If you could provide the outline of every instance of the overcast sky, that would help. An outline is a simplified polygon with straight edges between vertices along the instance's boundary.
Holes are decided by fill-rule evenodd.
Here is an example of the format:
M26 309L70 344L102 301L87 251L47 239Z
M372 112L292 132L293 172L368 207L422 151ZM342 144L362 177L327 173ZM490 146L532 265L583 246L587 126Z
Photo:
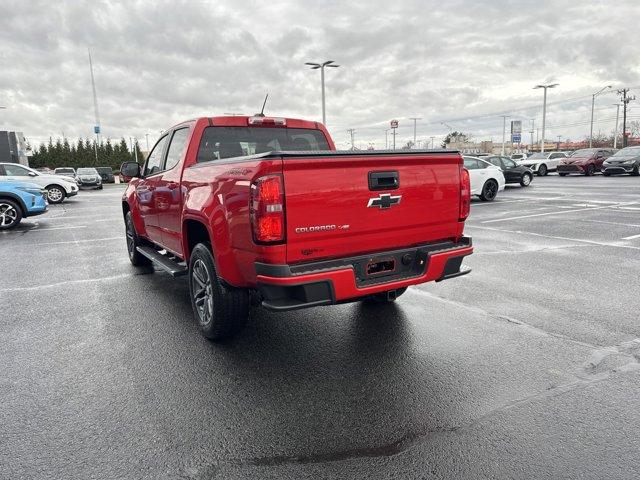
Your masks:
M400 119L399 142L413 137L412 123L407 117L422 117L417 129L418 139L436 136L436 142L451 128L471 133L477 139L502 140L502 113L522 120L527 132L532 118L541 126L542 91L531 89L536 83L554 81L561 85L549 91L548 140L560 135L578 140L589 133L591 94L606 85L631 87L640 95L640 3L636 1L417 1L309 1L113 2L0 1L0 107L0 129L21 130L34 145L50 136L91 136L94 117L87 49L92 50L103 135L112 138L149 135L153 142L161 129L188 118L232 112L251 114L259 111L265 93L269 93L266 114L321 120L320 74L305 67L307 61L335 60L342 67L326 71L327 124L339 147L346 147L347 128L355 128L356 145L365 146L370 141L383 148L385 131L391 118ZM596 98L595 131L611 132L614 127L617 96L613 92ZM631 118L640 119L638 101L630 110Z

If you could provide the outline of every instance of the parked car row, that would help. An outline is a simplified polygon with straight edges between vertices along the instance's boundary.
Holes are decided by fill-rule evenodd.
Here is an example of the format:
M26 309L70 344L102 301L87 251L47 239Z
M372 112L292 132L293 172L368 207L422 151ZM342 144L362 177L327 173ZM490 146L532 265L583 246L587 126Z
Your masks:
M77 170L71 167L59 167L54 170L55 175L61 175L71 177L77 180L80 171L83 171L83 175L98 175L100 178L102 183L115 183L115 176L112 167L95 167L80 168ZM87 172L90 170L92 172Z

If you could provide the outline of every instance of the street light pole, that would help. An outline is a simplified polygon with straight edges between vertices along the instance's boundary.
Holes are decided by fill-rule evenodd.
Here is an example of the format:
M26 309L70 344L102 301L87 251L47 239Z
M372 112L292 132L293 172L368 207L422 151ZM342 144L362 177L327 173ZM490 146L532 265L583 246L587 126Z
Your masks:
M309 65L311 69L321 69L321 86L322 108L322 113L323 125L327 126L326 125L326 119L325 96L325 91L324 68L327 67L337 68L341 65L334 64L334 60L330 60L322 63L305 62L305 65Z
M431 142L431 149L435 148L434 147L434 142L435 136L430 136Z
M385 149L388 150L388 133L390 129L386 129L384 130L385 134Z
M607 89L611 89L611 85L609 85L604 87L597 92L593 94L592 95L592 105L591 112L590 129L589 144L589 148L592 148L593 133L594 111L595 97L602 93Z
M560 84L556 83L555 84L539 85L535 85L534 89L544 88L543 107L542 127L541 150L540 148L541 153L544 153L545 142L546 110L547 89L551 88L555 88L555 87Z
M617 147L617 140L619 120L619 114L620 104L612 104L617 107L616 120L614 134L614 143L613 148L616 149Z
M503 121L503 125L502 142L501 155L504 156L505 154L505 146L506 126L506 119L510 117L507 115L502 115Z
M411 117L408 119L413 120L413 142L414 148L416 145L416 126L417 120L421 120L421 117Z

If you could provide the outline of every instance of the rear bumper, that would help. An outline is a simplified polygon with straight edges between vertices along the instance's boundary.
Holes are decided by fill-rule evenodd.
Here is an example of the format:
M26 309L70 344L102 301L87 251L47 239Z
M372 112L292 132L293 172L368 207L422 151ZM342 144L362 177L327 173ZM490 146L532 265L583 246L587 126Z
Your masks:
M292 266L268 264L256 262L257 286L263 298L262 305L269 309L281 311L347 302L378 293L432 281L440 281L466 274L471 270L462 268L462 259L474 251L470 237L463 237L456 243L451 241L434 244L428 244L406 249L383 252L362 256ZM393 271L372 275L366 275L367 266L377 261L393 261L396 266Z

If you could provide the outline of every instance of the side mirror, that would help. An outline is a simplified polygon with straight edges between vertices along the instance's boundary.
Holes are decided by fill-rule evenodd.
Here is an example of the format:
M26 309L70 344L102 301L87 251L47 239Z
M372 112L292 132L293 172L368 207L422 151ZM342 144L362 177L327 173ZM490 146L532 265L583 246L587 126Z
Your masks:
M28 176L33 177L37 176L37 174L33 172L28 172Z
M135 162L126 162L121 165L120 172L123 176L132 178L141 176L141 173L139 164Z

